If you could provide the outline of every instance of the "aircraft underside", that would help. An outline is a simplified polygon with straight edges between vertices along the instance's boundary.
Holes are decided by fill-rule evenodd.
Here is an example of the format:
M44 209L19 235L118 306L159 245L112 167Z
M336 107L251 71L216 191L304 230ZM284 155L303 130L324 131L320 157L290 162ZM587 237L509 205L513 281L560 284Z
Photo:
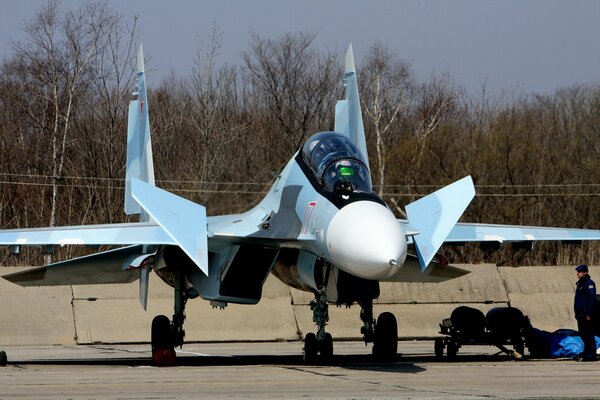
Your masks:
M210 279L202 274L196 273L192 260L176 246L165 246L157 252L154 270L160 278L174 289L174 313L171 319L161 314L153 319L151 336L153 360L156 365L169 365L175 363L174 348L183 345L185 334L183 327L185 320L185 307L188 300L200 297L211 302L214 307L226 307L228 303L255 304L261 299L262 285L270 272L284 283L296 289L313 293L314 299L310 304L317 330L305 335L304 359L308 361L325 360L333 355L333 338L325 329L329 319L328 310L329 304L346 305L358 304L360 308L361 331L365 343L373 343L373 354L380 359L394 359L397 347L397 325L395 317L389 313L383 313L376 321L373 315L373 300L379 297L379 281L355 277L317 257L297 249L266 249L260 246L241 245L228 248L225 255L213 253L209 254L210 276L218 276L220 279Z

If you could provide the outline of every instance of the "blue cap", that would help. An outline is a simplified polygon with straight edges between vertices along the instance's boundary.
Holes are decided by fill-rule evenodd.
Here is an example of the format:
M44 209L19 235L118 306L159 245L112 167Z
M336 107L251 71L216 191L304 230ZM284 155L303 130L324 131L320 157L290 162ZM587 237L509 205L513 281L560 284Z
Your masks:
M579 265L575 268L577 272L588 272L588 266L586 264L582 264L580 265Z

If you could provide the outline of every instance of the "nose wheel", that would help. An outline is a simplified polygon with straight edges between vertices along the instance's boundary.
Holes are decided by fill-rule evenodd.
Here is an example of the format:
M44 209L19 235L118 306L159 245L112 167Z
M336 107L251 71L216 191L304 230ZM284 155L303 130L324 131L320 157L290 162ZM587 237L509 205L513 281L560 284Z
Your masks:
M323 339L319 341L316 334L311 332L306 335L304 343L303 358L305 362L314 362L320 359L322 360L326 360L331 358L333 354L333 341L331 333L326 333Z

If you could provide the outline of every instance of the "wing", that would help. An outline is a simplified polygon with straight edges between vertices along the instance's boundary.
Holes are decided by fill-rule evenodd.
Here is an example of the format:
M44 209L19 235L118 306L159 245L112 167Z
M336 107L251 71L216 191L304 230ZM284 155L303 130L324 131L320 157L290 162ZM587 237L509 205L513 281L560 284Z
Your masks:
M2 278L22 286L51 286L97 284L129 283L139 278L136 270L143 264L135 261L143 251L142 245L125 247L56 263L46 266L15 273L4 275Z
M448 236L445 242L521 242L544 241L561 241L566 242L594 240L600 240L600 230L566 228L506 225L471 223L457 223Z
M44 245L48 246L83 245L176 245L182 248L206 275L207 273L207 246L206 215L204 207L172 194L137 179L132 178L132 195L139 203L147 214L151 216L154 222L120 224L90 225L25 229L0 230L0 245L15 246L12 252L18 252L18 246L25 245Z
M457 223L445 239L444 243L466 243L470 242L491 243L519 243L539 241L550 241L575 242L593 240L600 240L600 230L566 228L493 224L475 223ZM413 243L412 237L420 233L405 220L399 220L405 229L409 236L409 242Z
M50 246L79 245L122 245L141 244L146 245L177 244L159 225L152 223L124 223L122 224L88 225L40 228L20 229L0 230L0 245L13 246L14 252L18 251L18 246L25 245L46 245Z

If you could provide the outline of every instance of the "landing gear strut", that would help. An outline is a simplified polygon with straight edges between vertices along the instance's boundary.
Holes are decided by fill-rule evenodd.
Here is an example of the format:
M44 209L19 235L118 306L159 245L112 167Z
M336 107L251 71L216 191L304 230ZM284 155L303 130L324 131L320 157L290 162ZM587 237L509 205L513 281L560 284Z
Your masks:
M324 330L329 319L326 289L332 267L328 264L324 264L324 278L322 282L319 286L319 290L315 294L315 299L309 304L313 313L313 321L317 324L317 334L311 333L306 334L305 338L303 356L305 362L312 362L316 360L318 354L323 361L331 358L333 354L333 342L332 335Z
M363 327L361 327L361 332L363 335L363 339L366 345L373 342L375 334L375 320L373 317L373 303L372 299L366 299L358 301L358 304L361 306L360 317L363 323Z
M316 360L318 355L325 360L331 358L333 354L333 342L332 335L324 330L329 318L328 311L327 296L325 290L323 289L316 294L316 299L310 303L311 310L313 311L313 320L317 325L318 329L316 334L311 332L306 335L304 345L304 352L303 357L305 362L312 362Z
M161 315L157 316L153 319L151 340L152 348L152 357L154 365L159 366L172 366L176 365L176 358L175 347L181 347L184 342L185 333L183 326L185 319L185 306L188 298L192 298L197 296L197 292L194 292L187 288L185 276L180 273L176 274L174 284L175 288L174 313L172 321L169 321L168 317Z

